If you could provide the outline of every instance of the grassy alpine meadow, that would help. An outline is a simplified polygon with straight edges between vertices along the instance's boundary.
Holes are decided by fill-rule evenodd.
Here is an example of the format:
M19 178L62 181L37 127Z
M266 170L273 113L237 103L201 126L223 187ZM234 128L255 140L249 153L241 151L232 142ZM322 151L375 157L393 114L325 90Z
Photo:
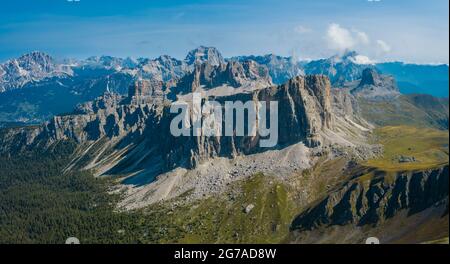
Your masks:
M449 163L449 139L448 130L440 130L429 128L420 128L412 126L406 126L389 126L378 128L374 131L375 142L383 145L384 148L382 157L370 160L364 163L364 165L382 170L391 171L408 171L432 168Z

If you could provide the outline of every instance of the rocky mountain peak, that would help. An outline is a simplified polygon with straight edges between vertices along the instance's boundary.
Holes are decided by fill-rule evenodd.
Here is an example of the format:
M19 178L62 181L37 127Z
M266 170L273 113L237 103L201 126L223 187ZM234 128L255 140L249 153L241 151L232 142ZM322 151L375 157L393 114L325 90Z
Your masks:
M356 51L354 51L348 50L350 51L346 51L342 56L342 59L348 59L353 58L359 55Z
M379 74L375 69L367 68L363 70L361 79L357 87L353 88L351 92L356 95L364 97L370 99L381 100L379 99L386 100L396 98L400 93L395 80L392 76L385 75Z
M226 63L220 52L214 47L209 47L201 46L191 51L186 55L185 61L188 65L192 65L204 63L206 62L211 65L216 66Z
M34 64L43 66L56 64L53 58L49 55L43 52L35 51L32 52L27 54L23 55L17 59L17 60L21 66L25 67L28 65L30 66Z
M359 86L370 85L374 85L376 86L381 85L382 81L382 80L380 77L380 76L376 70L371 68L367 68L363 70L362 75L361 82L360 80Z
M40 75L44 75L52 72L56 70L58 65L53 58L49 55L45 53L36 51L23 55L16 59L11 60L3 64L5 69L16 73L23 76L26 75L34 76L38 77Z
M140 78L157 80L163 82L172 82L177 80L183 76L189 71L188 67L185 62L178 60L167 55L162 55L155 59L140 59L139 65L130 73Z
M349 51L341 55L336 55L326 59L322 59L310 62L305 65L304 69L306 74L322 74L327 75L330 79L333 85L338 86L342 86L347 82L351 82L360 79L363 70L369 66L359 63L361 59L357 53L353 51Z
M136 59L131 57L129 57L125 58L122 62L122 66L126 68L135 68L139 63L140 62Z
M265 80L269 84L271 84L271 79L267 67L259 64L254 61L245 61L241 63L236 61L228 62L224 72L221 74L224 76L223 81L227 82L230 85L234 87L238 87L250 82L260 80Z
M122 68L124 59L111 56L101 55L103 56L92 56L86 59L82 64L86 66L93 67L103 67L109 69L114 69L119 70Z
M267 66L261 65L258 63L254 61L245 61L242 63L245 73L245 75L252 80L255 80L261 78L271 82L271 78Z
M171 90L175 94L185 94L196 91L201 87L206 90L225 85L230 87L237 88L254 83L260 83L266 87L272 85L271 79L267 67L264 66L252 61L241 62L232 60L226 63L222 63L218 65L214 65L207 62L200 64L196 64L192 72L184 76L176 86Z
M317 120L321 120L321 124L315 124L316 127L331 129L333 125L332 115L331 96L331 85L330 81L328 77L323 75L306 75L308 76L294 78L293 80L300 80L304 82L304 85L303 85L308 92L314 99L313 101L317 104L315 112L316 111L320 114L320 118L316 118L313 122ZM312 112L310 116L313 116Z
M171 57L171 56L166 55L162 55L155 60L156 61L164 68L169 70L173 70L177 67L183 68L179 70L183 70L186 71L185 63L184 62Z
M32 81L38 81L48 77L58 76L62 74L71 74L72 70L64 65L59 64L49 55L45 53L36 51L23 55L16 59L9 60L2 64L0 64L0 92L19 88Z
M231 58L230 61L233 60L243 63L247 61L253 61L257 63L266 67L271 78L274 84L282 84L292 78L300 75L304 75L304 72L300 65L291 57L285 57L279 56L272 54L268 54L263 56L256 56L252 55L248 56L240 56Z

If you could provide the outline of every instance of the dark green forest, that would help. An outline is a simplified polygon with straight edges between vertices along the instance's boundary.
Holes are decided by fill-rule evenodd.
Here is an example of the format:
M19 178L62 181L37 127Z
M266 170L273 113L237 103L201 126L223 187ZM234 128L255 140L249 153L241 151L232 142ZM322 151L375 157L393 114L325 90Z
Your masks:
M120 194L112 194L108 191L116 184L113 179L106 177L94 177L89 171L75 171L63 172L73 156L76 144L66 141L61 141L48 148L36 148L32 151L21 151L14 154L0 154L0 244L18 243L63 244L68 237L77 237L82 244L100 243L104 244L117 243L149 243L212 242L217 241L220 232L222 241L235 241L237 233L247 233L234 223L243 217L242 202L239 198L229 209L221 200L207 199L201 202L180 206L175 209L170 203L154 204L138 210L118 211L116 204L121 198ZM257 194L247 194L253 198Z
M145 214L141 211L119 212L114 207L120 195L112 195L107 192L112 183L110 179L95 178L88 172L78 172L62 173L64 168L70 160L71 154L75 147L73 143L62 141L45 150L37 151L25 151L15 155L0 155L0 243L64 243L68 237L77 237L81 243L148 243L157 242L161 235L161 226L157 224L158 215L163 215L164 211L154 210L150 213Z

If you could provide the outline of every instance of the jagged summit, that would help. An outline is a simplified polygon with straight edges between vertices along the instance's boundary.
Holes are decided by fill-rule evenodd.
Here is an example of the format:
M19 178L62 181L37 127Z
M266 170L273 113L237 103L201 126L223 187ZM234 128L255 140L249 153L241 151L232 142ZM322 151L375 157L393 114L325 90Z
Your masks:
M122 66L126 68L134 68L139 64L139 60L132 57L129 57L125 58L122 62Z
M115 66L121 64L123 60L122 58L112 57L114 56L101 55L103 56L92 56L87 58L84 62L88 64L98 64L109 67Z
M236 88L253 86L254 89L271 86L272 82L267 67L254 61L244 61L246 62L231 61L217 65L212 64L207 61L207 62L200 64L196 64L192 72L185 75L176 86L172 90L172 94L185 94L197 91L201 89L207 90L223 86Z
M361 79L356 87L351 90L352 94L363 97L368 99L377 100L388 100L396 98L400 93L395 80L392 76L385 75L379 74L375 69L367 68L363 70Z
M186 57L184 61L189 65L192 65L199 64L207 62L209 64L213 66L217 66L225 63L225 61L220 52L214 47L211 47L201 46L191 51L190 50Z
M361 79L362 72L365 68L370 67L367 63L368 58L360 55L354 51L349 51L341 55L336 55L326 59L322 59L310 62L304 65L304 69L306 74L323 74L329 76L331 81L334 86L342 86L346 83Z
M18 58L16 60L22 64L28 63L33 64L37 64L42 65L51 64L55 62L53 57L52 57L48 54L44 52L38 51L33 51L31 52L23 55Z
M362 73L362 77L360 82L358 86L361 87L361 86L370 85L378 86L382 84L383 81L379 74L375 69L367 68L365 69L364 69Z
M136 76L141 78L152 79L156 79L160 81L168 82L172 81L177 80L183 76L189 71L188 67L184 62L167 55L162 55L155 59L146 59L141 61L141 62L132 73Z
M239 56L231 58L230 60L234 60L242 62L249 61L254 61L261 65L263 65L267 67L272 80L276 84L282 84L290 79L295 77L304 75L304 71L298 62L292 57L284 57L272 54L266 54L268 55L258 56L251 55L249 56Z
M16 59L11 59L0 65L0 92L16 89L32 81L38 81L45 78L67 74L72 74L71 69L62 64L58 64L51 56L43 52L35 51L23 55Z

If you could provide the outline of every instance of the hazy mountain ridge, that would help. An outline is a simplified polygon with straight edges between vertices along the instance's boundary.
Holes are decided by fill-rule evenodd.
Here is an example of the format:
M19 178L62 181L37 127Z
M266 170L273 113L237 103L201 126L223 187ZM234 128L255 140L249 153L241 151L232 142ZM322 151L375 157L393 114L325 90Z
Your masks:
M4 92L9 90L18 89L31 82L41 80L49 77L60 76L70 76L72 74L71 66L57 63L51 56L41 52L32 52L15 59L9 60L2 64L0 64L0 92Z
M301 66L294 58L290 57L285 57L279 56L272 54L260 56L249 55L251 56L241 56L233 57L229 59L231 61L236 60L242 62L249 61L254 61L261 65L265 65L268 69L273 82L276 84L280 84L284 83L290 79L300 75L304 75L304 72Z
M309 62L304 65L304 69L305 73L310 74L323 74L329 77L334 86L341 86L348 82L354 81L360 79L362 75L362 71L366 68L370 67L374 67L374 65L366 64L358 64L355 58L359 55L353 51L352 52L348 52L342 55L337 55L326 59L322 59Z
M282 84L295 76L307 74L324 74L329 77L333 86L343 86L347 83L361 78L363 70L367 68L375 68L379 71L393 74L395 78L399 78L398 84L400 91L407 93L411 91L434 94L445 96L441 88L448 84L448 65L433 66L402 64L403 63L359 64L359 55L355 52L348 52L343 55L309 62L296 62L293 58L277 56L272 54L263 56L239 56L225 60L218 50L212 47L202 46L189 52L184 60L179 60L166 55L153 59L141 58L137 59L129 58L118 58L110 56L96 56L81 60L65 60L58 62L45 53L34 52L0 65L1 85L0 94L0 123L39 123L54 115L67 112L74 108L76 104L95 99L106 91L110 91L122 94L127 94L127 87L139 78L148 79L162 87L172 87L184 77L184 82L191 77L186 77L197 69L201 64L211 65L211 69L235 61L256 68L267 68L268 72L273 83ZM436 92L428 86L437 83ZM407 87L404 83L413 84L412 90ZM249 61L255 62L259 67L252 66ZM263 72L258 70L253 72L258 75ZM431 79L435 81L425 81Z

